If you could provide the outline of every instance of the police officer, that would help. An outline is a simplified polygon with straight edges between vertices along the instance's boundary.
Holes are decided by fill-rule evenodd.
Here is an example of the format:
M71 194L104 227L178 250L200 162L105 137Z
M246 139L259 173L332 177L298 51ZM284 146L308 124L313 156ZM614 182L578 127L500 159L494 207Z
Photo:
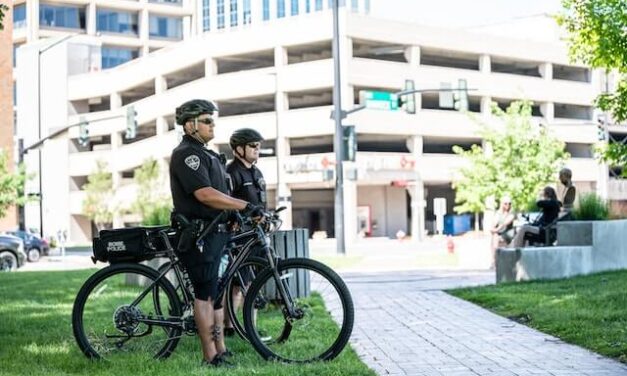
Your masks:
M170 163L170 182L175 214L181 214L190 220L201 220L208 223L216 218L224 210L243 210L245 215L254 217L263 214L263 209L246 201L228 196L227 175L224 164L224 158L204 146L214 138L215 119L211 116L217 115L218 108L216 104L207 100L196 99L184 103L176 109L176 122L183 126L185 134L181 142L173 151ZM219 263L223 248L229 238L225 224L219 224L205 239L201 250L194 246L180 252L180 258L188 273L194 288L194 316L201 343L203 355L203 364L215 366L230 366L225 358L231 354L225 347L221 326L223 319L223 309L214 308L214 303L217 292L217 284Z
M234 158L227 166L227 171L231 177L232 187L231 195L236 198L258 205L266 209L267 205L267 197L265 180L262 173L256 166L259 156L261 142L263 138L260 133L253 129L247 128L244 128L234 131L230 138L230 146L233 152ZM242 301L242 297L239 286L234 287L232 297L236 310ZM224 335L229 336L234 335L234 329L227 314L225 317L225 322ZM259 248L253 250L252 254L263 257L262 250ZM243 276L244 280L248 277Z
M233 161L227 165L227 172L230 174L232 183L232 196L261 206L265 209L267 206L267 197L265 180L262 173L256 166L259 156L261 142L263 138L260 133L253 129L247 128L243 128L235 131L230 138L230 145L234 155Z

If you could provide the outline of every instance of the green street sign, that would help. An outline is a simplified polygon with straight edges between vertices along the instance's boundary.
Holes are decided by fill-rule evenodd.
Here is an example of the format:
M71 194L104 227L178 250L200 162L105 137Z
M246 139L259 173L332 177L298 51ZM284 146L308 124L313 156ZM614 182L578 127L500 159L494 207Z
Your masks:
M360 104L364 105L368 109L374 109L381 110L394 111L398 110L398 96L394 93L379 91L373 91L362 90L360 93Z

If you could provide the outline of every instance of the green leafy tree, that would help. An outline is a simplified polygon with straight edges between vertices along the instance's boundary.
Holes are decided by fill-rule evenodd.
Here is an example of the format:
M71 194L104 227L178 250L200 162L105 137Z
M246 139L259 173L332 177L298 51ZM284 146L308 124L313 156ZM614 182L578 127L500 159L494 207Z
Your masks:
M95 223L98 230L106 229L107 224L112 222L115 211L113 203L114 193L113 189L112 174L106 170L106 163L98 160L96 171L88 176L88 182L85 186L86 196L83 202L83 214Z
M144 161L144 163L134 171L134 175L138 188L137 198L132 208L132 211L139 214L142 219L142 224L147 225L162 225L170 223L171 200L170 195L164 192L163 187L166 186L164 179L161 175L158 162L155 159L151 158Z
M8 157L4 151L0 149L0 218L4 217L9 207L16 205L24 205L28 200L24 193L25 184L29 177L26 173L24 165L20 165L15 172L9 172Z
M453 186L456 191L456 204L455 211L459 213L470 212L476 215L486 210L486 203L491 198L498 198L505 194L511 197L515 208L526 208L529 201L536 197L542 186L553 180L555 174L568 156L564 143L551 136L546 128L533 125L531 121L531 103L527 101L519 101L511 104L506 111L501 110L494 102L491 109L496 118L498 126L481 124L480 134L485 142L486 149L474 144L470 150L464 150L458 146L453 147L454 152L467 160L469 165L459 170L461 178L453 182ZM478 219L474 227L478 230Z
M8 6L4 4L0 4L0 30L4 30L4 20L6 12L10 9L9 8Z
M558 18L558 22L569 32L568 40L571 59L596 68L604 68L608 71L617 71L619 78L616 91L612 93L603 93L596 99L596 105L603 110L611 113L615 121L620 123L627 120L627 1L621 0L562 0L564 11ZM601 159L612 165L625 167L627 160L627 147L619 143L610 143L601 149L599 155ZM627 169L623 168L625 176Z

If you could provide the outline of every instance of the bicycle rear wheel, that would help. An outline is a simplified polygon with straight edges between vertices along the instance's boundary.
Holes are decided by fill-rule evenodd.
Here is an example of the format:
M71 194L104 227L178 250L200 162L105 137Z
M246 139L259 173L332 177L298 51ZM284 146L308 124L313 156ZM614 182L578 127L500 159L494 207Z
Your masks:
M267 268L254 280L247 293L244 305L244 322L247 335L255 350L264 358L288 362L304 363L319 360L330 360L339 355L346 345L351 334L354 320L354 310L350 292L342 280L335 272L325 265L310 259L295 258L279 261L276 270L279 277L278 282L273 269ZM279 291L279 282L288 293L285 301ZM260 296L268 303L260 307L257 303Z
M236 333L243 339L247 340L243 318L243 302L251 283L262 270L268 266L267 260L259 257L250 257L244 261L227 285L225 293L226 299L226 307L228 316Z
M72 314L73 333L80 348L87 357L96 359L103 358L112 359L132 355L137 355L156 358L167 358L177 345L182 332L181 328L169 327L144 322L144 320L162 320L169 319L176 321L181 319L181 307L179 298L174 288L166 278L158 279L157 271L146 266L137 264L115 264L100 270L90 277L80 289L75 301ZM154 281L158 282L150 289L149 287ZM157 305L156 295L161 306ZM159 310L160 314L154 314Z

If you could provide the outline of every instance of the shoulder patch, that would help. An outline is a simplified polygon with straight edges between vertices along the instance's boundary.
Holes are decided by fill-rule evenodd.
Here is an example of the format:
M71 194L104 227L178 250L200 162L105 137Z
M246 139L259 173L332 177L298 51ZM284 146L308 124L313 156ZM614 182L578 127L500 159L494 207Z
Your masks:
M197 155L193 155L193 154L185 158L185 164L189 167L195 171L198 170L198 169L200 165L200 159Z

